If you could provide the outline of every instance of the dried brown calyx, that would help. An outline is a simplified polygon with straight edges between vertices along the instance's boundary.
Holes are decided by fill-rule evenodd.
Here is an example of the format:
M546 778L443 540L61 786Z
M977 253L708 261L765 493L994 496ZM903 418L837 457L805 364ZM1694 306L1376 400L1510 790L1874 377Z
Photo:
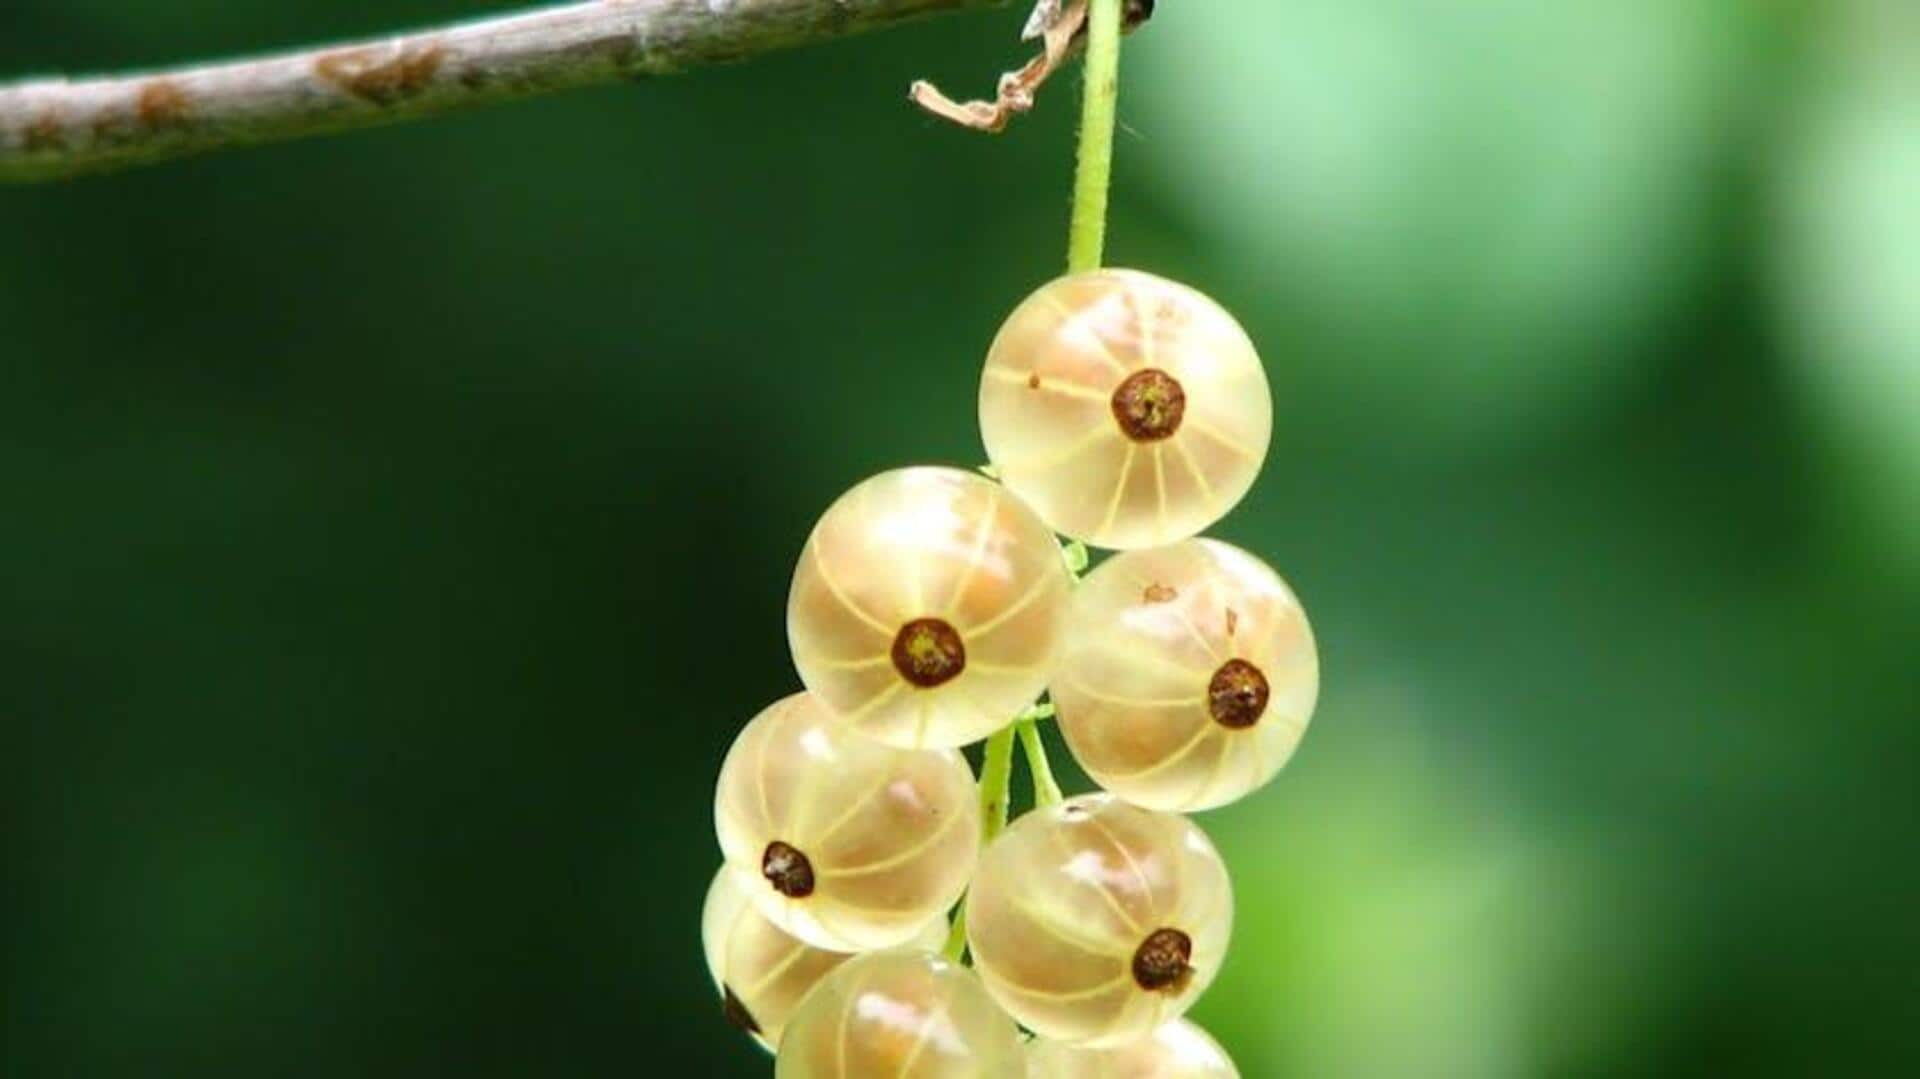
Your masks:
M962 673L966 665L966 650L961 636L949 623L937 618L923 618L911 621L902 626L896 635L890 654L895 669L911 685L921 688L932 688L948 682Z
M1042 39L1044 51L1018 70L1001 75L993 101L955 102L927 80L915 81L908 97L928 112L959 125L982 132L1001 132L1014 115L1032 110L1038 90L1084 43L1088 13L1088 0L1038 0L1023 31L1022 40ZM1126 0L1122 12L1122 30L1129 33L1150 20L1155 10L1155 0Z
M1191 976L1192 940L1186 933L1174 928L1161 928L1149 935L1134 953L1131 970L1136 984L1148 991L1180 992Z
M1184 418L1186 396L1180 383L1165 372L1155 368L1147 368L1134 373L1121 382L1112 395L1111 410L1123 433L1135 442L1152 442L1168 438L1178 431Z
M1212 676L1208 689L1208 708L1214 720L1223 726L1234 729L1250 728L1260 720L1269 702L1270 686L1264 674L1252 664L1237 658L1225 662Z
M800 899L811 896L816 886L814 870L808 858L798 849L782 841L773 841L767 846L763 854L761 870L764 878L781 894L789 898Z

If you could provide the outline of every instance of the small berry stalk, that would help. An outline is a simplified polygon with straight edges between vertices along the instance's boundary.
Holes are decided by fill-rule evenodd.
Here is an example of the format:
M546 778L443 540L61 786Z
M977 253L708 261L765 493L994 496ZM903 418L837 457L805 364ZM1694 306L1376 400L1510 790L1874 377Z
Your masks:
M1271 398L1261 359L1239 322L1199 291L1146 273L1102 269L1123 0L1069 0L1059 16L1085 19L1087 78L1067 274L1017 305L985 353L978 405L988 469L913 467L883 473L854 486L821 516L796 562L786 626L803 692L772 705L745 726L721 767L714 817L726 863L710 890L702 934L725 1014L774 1052L780 1078L1151 1075L1208 1079L1237 1075L1225 1050L1182 1016L1219 975L1231 940L1234 904L1227 867L1203 830L1182 814L1227 805L1266 786L1293 754L1318 698L1317 650L1303 610L1287 583L1251 553L1199 536L1251 491L1271 437ZM1052 720L1100 793L1065 798L1052 773L1041 725ZM1008 823L1016 745L1028 761L1035 810ZM958 750L984 740L978 783ZM1088 573L1087 544L1119 552Z

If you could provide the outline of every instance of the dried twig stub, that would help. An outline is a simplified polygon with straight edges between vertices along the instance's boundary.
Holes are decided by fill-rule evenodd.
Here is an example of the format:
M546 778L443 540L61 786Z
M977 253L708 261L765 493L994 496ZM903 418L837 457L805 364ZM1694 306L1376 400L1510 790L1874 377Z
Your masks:
M1042 23L1043 15L1052 13L1052 21L1042 29L1043 51L1020 69L1001 75L994 101L954 102L929 81L916 81L910 89L910 98L927 111L965 127L992 134L1003 130L1013 115L1031 110L1038 88L1066 61L1086 21L1088 0L1066 0L1063 8L1058 0L1042 0L1028 22L1028 33Z
M1083 42L1088 16L1088 0L1038 0L1022 32L1022 40L1042 39L1044 51L1018 70L1001 75L994 101L955 102L927 80L916 81L910 89L910 99L928 112L965 127L987 133L1001 132L1014 115L1032 110L1037 92L1050 76L1065 64ZM1129 32L1150 19L1153 13L1156 0L1127 0L1123 12L1123 28Z

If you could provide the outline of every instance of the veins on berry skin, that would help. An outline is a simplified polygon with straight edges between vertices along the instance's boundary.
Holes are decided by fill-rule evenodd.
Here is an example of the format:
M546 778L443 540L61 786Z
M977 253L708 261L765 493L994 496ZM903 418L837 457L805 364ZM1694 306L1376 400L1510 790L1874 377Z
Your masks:
M1216 722L1231 729L1245 729L1254 726L1262 716L1269 701L1270 691L1269 683L1259 668L1237 657L1226 662L1212 676L1208 688L1209 711Z
M784 842L777 840L768 844L763 854L762 874L776 890L788 898L801 899L812 895L816 885L813 867L807 857L796 848Z

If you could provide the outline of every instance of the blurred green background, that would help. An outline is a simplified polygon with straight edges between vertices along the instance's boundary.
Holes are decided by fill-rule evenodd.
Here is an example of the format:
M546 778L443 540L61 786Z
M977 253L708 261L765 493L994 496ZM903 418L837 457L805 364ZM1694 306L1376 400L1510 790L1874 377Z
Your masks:
M976 463L975 378L998 320L1061 264L1075 94L1069 78L997 140L940 127L901 100L914 76L973 95L1023 56L1011 7L723 70L52 187L0 189L0 771L5 787L0 1075L769 1075L767 1061L723 1024L698 954L698 904L715 864L710 783L738 725L796 684L781 629L787 574L816 513L859 477L904 462ZM1259 797L1201 818L1234 866L1241 916L1234 957L1197 1012L1254 1078L1915 1074L1920 1056L1920 9L1908 0L1169 0L1128 49L1111 258L1193 282L1239 313L1262 345L1277 392L1277 438L1259 486L1216 533L1264 554L1302 593L1322 641L1324 701L1295 763ZM183 61L507 9L503 1L7 0L0 7L0 77Z

